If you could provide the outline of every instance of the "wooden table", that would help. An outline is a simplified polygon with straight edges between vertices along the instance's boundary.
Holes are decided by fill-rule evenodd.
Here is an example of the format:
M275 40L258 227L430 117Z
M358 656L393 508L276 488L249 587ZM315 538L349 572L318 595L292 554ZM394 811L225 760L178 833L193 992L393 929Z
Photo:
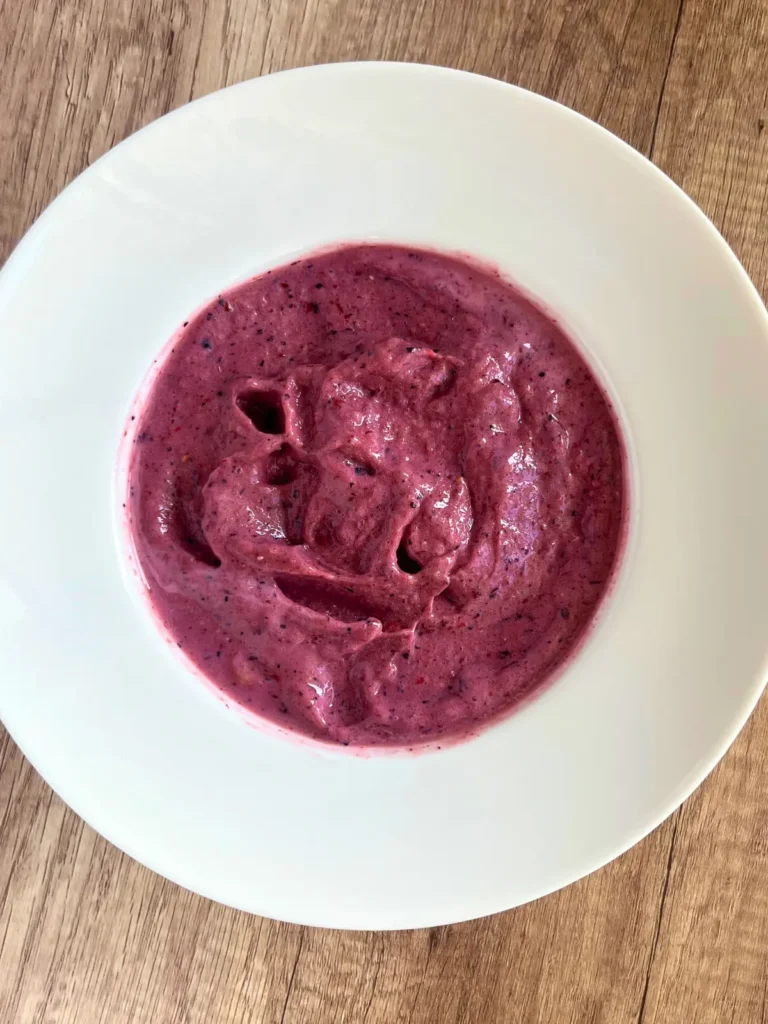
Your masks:
M0 1024L343 1024L558 1024L598 1022L609 1024L766 1024L768 1020L768 703L763 702L723 763L683 808L632 851L586 880L534 904L481 922L401 934L332 933L279 924L224 909L167 883L124 857L77 819L45 785L0 728ZM315 62L380 58L439 63L493 75L543 93L584 112L647 154L699 203L730 242L765 296L768 283L768 4L762 0L337 0L0 0L0 259L5 258L29 224L69 180L117 141L172 108L225 85L272 70Z

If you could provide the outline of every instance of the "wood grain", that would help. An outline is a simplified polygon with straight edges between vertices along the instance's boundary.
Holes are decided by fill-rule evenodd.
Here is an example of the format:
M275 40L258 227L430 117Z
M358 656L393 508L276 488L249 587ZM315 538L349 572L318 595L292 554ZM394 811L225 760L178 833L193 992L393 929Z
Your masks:
M283 925L230 911L179 889L136 865L92 832L55 797L0 729L0 1024L206 1024L216 1021L268 1024L598 1024L768 1024L768 706L764 701L726 759L682 810L624 857L561 893L492 919L446 928L398 934L333 933ZM395 0L23 0L0 0L0 260L58 191L97 156L142 125L190 99L253 75L306 63L367 58L425 61L479 71L543 92L599 121L651 157L701 204L734 247L764 295L768 287L768 9L765 0Z

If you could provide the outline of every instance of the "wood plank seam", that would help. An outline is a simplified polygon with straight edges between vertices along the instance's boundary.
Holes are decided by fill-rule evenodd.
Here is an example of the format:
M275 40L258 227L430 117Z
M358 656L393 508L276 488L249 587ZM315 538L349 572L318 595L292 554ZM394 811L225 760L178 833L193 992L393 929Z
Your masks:
M657 132L664 98L666 91L669 73L673 59L675 47L682 21L683 12L685 5L685 0L679 0L677 15L671 41L654 120L648 154L651 160L654 156Z
M288 1007L294 984L300 959L302 953L305 934L305 929L302 927L300 931L297 951L287 989L280 1019L280 1024L284 1024Z
M669 846L669 850L665 873L662 885L657 915L655 930L651 945L643 991L637 1020L637 1024L644 1024L645 1014L650 983L655 963L661 933L664 911L672 870L675 847L679 824L683 808L679 808L675 813L673 830Z

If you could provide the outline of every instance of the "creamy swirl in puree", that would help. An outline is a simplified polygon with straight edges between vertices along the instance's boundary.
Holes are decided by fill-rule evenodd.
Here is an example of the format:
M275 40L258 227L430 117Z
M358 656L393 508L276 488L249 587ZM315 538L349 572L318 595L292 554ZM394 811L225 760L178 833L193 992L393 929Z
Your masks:
M621 543L625 496L622 441L608 401L584 360L557 324L494 272L447 255L387 245L355 245L313 256L264 274L220 296L185 324L162 365L139 415L130 467L128 508L135 546L156 613L180 649L230 699L283 727L338 744L406 746L474 733L540 688L582 639L609 584Z

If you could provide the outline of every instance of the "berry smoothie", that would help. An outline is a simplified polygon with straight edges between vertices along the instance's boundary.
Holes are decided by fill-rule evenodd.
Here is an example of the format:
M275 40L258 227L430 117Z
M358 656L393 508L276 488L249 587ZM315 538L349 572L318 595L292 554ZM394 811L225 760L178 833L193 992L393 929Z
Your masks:
M509 712L548 680L582 640L610 583L620 551L626 507L623 445L610 403L581 355L560 327L514 287L491 270L449 255L388 245L349 245L270 271L217 297L184 326L163 363L139 413L130 466L128 510L134 544L155 611L179 648L230 700L284 727L332 744L408 746L469 735Z

